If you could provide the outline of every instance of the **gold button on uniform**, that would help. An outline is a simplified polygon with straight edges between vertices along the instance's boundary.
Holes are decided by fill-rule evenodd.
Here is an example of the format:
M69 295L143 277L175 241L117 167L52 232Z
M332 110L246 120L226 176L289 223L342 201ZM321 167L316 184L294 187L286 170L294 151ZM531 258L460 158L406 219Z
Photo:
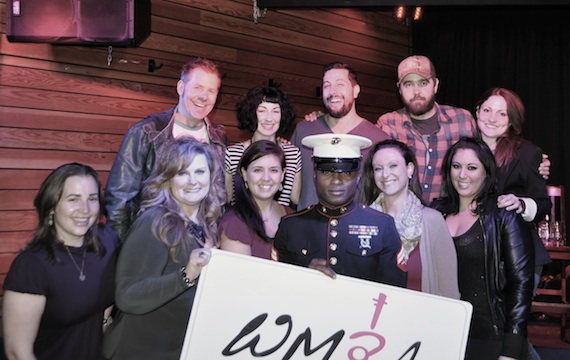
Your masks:
M337 219L333 219L330 221L330 225L332 226L336 226L338 225L338 221Z
M332 238L336 238L338 236L338 232L335 230L331 230L330 235Z
M363 249L361 253L362 256L365 256L367 254L367 250L365 249Z
M331 257L329 261L332 266L333 264L333 266L337 264L338 261L336 257Z
M337 244L335 243L330 243L329 247L331 251L336 251L337 249Z

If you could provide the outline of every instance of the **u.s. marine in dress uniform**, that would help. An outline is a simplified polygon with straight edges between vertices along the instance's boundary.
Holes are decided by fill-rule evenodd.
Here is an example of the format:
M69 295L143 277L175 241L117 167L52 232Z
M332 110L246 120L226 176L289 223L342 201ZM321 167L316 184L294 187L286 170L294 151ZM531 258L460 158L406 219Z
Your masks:
M284 217L281 221L274 240L274 249L279 261L318 269L334 277L335 273L402 287L406 287L406 274L398 268L396 258L402 245L392 217L363 205L358 204L353 200L359 183L360 149L371 145L370 140L359 136L340 134L323 134L305 137L302 142L304 146L314 147L313 156L315 167L314 174L319 203L304 210Z

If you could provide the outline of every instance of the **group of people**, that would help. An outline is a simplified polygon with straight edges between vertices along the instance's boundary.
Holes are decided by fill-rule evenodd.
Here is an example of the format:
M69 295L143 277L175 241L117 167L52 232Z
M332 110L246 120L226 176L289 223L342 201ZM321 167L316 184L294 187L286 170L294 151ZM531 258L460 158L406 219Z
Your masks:
M178 104L172 109L149 116L128 130L109 175L105 193L97 173L88 166L76 163L63 165L46 177L34 201L39 221L33 239L16 258L6 278L3 311L5 350L9 359L178 359L202 268L208 264L213 248L316 269L334 278L336 273L466 301L475 306L465 359L525 359L532 355L526 325L537 274L549 258L532 224L550 210L545 181L550 165L538 147L520 137L525 116L523 103L514 92L501 88L491 89L476 103L475 118L466 110L435 103L439 81L429 58L413 55L398 64L398 88L405 108L380 116L376 125L357 115L355 101L361 90L353 68L337 61L323 68L323 102L327 112L298 123L290 142L276 134L285 134L296 117L287 95L277 86L262 86L251 89L237 104L239 127L252 133L250 139L229 146L223 127L214 125L207 117L214 106L221 83L221 73L211 61L199 57L184 66L177 84Z

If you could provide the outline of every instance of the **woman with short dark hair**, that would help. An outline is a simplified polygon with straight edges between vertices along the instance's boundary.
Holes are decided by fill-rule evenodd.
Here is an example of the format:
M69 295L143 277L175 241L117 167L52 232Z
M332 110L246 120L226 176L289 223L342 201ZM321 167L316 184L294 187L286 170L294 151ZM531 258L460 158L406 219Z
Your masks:
M228 146L225 159L226 183L227 194L231 204L234 203L234 192L233 185L239 162L245 150L253 143L260 140L267 140L277 144L281 147L285 155L285 174L283 185L279 190L278 199L279 203L289 207L292 203L297 204L301 188L301 154L300 149L289 142L277 137L277 133L285 134L296 118L289 97L279 87L271 86L259 86L249 90L247 94L238 102L236 110L239 123L238 128L242 130L248 130L252 134L250 139Z

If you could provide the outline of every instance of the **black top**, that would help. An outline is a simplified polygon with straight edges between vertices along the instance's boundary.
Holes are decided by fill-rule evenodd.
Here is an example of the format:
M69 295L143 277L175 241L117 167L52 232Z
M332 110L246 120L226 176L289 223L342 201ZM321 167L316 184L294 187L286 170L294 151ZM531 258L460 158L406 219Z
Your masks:
M102 257L88 250L85 254L85 263L83 271L85 278L82 282L79 278L79 272L63 244L55 246L55 254L60 261L51 260L47 251L42 249L38 251L25 250L16 257L10 269L3 286L5 290L46 296L46 301L34 347L36 359L87 360L99 359L99 351L102 335L103 311L109 306L113 304L115 267L119 243L117 235L112 231L101 228L97 237L107 251ZM82 264L85 248L67 247L77 264Z
M461 300L467 301L473 305L473 316L471 320L470 337L479 338L496 338L492 316L488 300L488 293L486 287L486 274L484 261L485 253L483 236L483 232L480 222L476 221L471 228L464 233L453 238L456 248L458 260L458 279L461 296Z
M154 208L144 211L133 224L123 245L117 266L117 278L116 304L120 311L118 318L107 331L105 338L105 348L109 350L116 345L113 359L154 360L179 360L184 338L195 295L196 286L188 288L180 273L180 268L186 265L192 250L201 247L193 235L186 251L180 251L174 261L170 256L168 247L154 233L152 227L153 220L160 215ZM173 231L167 234L168 241L173 242ZM200 231L193 232L199 236Z
M546 190L546 181L538 172L538 167L542 160L542 150L532 143L522 138L517 149L517 155L509 164L498 168L498 194L507 194L511 193L521 197L530 197L537 203L538 209L537 214L534 221L540 221L550 210L552 204ZM533 222L529 222L527 225L531 231L535 252L535 265L543 265L551 262L550 258L543 244L538 235Z

